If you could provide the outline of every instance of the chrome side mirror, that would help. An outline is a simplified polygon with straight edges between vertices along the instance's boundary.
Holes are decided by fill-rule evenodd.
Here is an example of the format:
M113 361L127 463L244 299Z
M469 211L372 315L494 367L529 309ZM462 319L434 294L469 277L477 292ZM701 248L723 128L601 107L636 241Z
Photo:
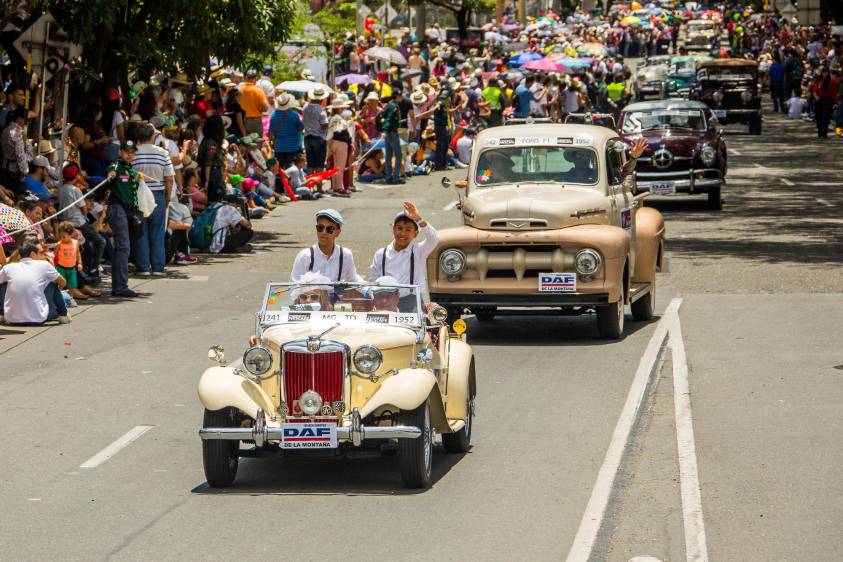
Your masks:
M451 187L452 185L452 181L447 177L443 177L441 181L441 183L442 187L447 189Z
M213 361L222 365L226 364L225 363L225 355L223 346L216 345L209 348L208 353L208 358Z

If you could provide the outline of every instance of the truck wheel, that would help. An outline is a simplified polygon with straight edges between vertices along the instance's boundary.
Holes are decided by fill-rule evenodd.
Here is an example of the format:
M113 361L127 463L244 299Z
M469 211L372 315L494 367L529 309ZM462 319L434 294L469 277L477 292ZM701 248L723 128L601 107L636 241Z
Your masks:
M649 320L653 317L655 308L656 288L655 271L653 279L651 284L650 291L644 296L640 298L631 304L631 310L633 318L638 321L645 321Z
M496 307L486 308L474 309L473 311L478 321L483 322L489 322L495 319Z
M465 425L459 432L443 433L442 436L443 446L448 453L463 453L468 452L470 446L475 395L474 385L470 384L468 391L466 409L467 407L467 416L465 421Z
M710 210L722 210L721 187L719 186L709 188L707 194L707 205Z
M624 324L624 307L623 296L619 301L602 306L597 308L597 321L599 334L603 339L616 340L620 338L623 332Z
M202 440L203 465L207 483L212 487L228 487L234 482L239 463L239 453L240 441L232 440ZM230 408L215 411L205 410L203 420L204 427L239 427Z
M413 488L426 488L430 485L433 449L433 431L430 412L429 397L424 403L414 410L401 410L400 415L400 424L422 428L422 435L417 438L399 439L399 462L402 479L406 487Z
M761 135L762 131L762 120L760 115L756 115L751 118L749 124L749 133L752 135Z

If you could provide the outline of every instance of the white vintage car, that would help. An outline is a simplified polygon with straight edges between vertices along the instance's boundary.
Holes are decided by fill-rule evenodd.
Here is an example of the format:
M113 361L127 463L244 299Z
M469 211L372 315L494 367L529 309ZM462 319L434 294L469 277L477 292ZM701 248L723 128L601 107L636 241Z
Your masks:
M361 447L397 452L402 479L407 487L427 487L431 480L434 434L440 434L446 452L466 452L470 445L476 386L473 352L464 337L465 325L461 320L449 331L445 309L434 306L428 313L414 285L393 285L269 283L260 310L256 315L256 334L241 361L227 366L221 348L211 347L208 357L222 364L207 369L199 380L198 393L205 410L201 434L204 470L208 484L216 488L233 484L240 456L260 456L268 453L337 455Z

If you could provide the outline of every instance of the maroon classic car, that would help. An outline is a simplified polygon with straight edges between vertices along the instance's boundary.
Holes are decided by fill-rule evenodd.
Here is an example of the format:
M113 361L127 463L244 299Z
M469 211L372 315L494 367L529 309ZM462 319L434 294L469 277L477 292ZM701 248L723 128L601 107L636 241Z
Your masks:
M717 126L717 120L705 104L697 101L672 99L635 103L628 106L622 111L619 128L622 136L630 145L642 136L647 140L647 147L636 164L636 192L648 191L656 195L691 194L707 194L709 209L718 210L722 208L721 189L725 182L727 167L727 155L725 143Z

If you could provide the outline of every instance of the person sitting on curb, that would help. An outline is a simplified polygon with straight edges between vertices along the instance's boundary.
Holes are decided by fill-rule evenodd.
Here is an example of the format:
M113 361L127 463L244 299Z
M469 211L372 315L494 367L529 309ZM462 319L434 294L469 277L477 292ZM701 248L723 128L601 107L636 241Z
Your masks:
M6 263L6 257L0 246L0 323L19 324L33 324L40 325L49 320L57 318L60 324L67 324L71 322L64 299L59 289L66 286L65 280L58 272L53 265L44 259L43 245L31 239L23 242L18 252L21 261L14 263Z

